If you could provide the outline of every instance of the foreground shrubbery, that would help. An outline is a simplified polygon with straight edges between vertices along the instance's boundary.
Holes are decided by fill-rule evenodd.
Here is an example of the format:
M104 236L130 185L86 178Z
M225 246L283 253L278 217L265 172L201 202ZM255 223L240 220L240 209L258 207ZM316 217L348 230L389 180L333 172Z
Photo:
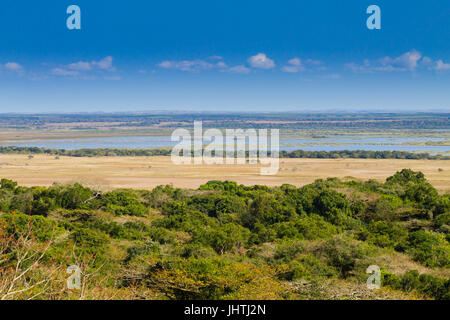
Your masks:
M313 287L330 280L364 284L368 276L365 272L368 265L379 263L383 270L383 286L401 292L407 297L415 296L449 300L450 239L450 203L448 195L439 195L421 173L404 170L389 178L385 183L350 181L344 182L337 179L319 180L302 188L286 185L279 187L254 186L248 187L229 181L212 181L195 190L177 189L170 186L160 186L151 191L117 190L103 193L77 184L27 188L7 179L0 180L0 282L0 298L9 299L35 298L52 299L82 298L157 299L296 299L312 297L298 287L298 283L309 283ZM83 270L83 288L80 292L65 289L66 267L76 264ZM409 269L399 270L383 263L378 257L403 255L410 265L418 264L430 274L420 274ZM316 293L314 297L319 297L324 293Z

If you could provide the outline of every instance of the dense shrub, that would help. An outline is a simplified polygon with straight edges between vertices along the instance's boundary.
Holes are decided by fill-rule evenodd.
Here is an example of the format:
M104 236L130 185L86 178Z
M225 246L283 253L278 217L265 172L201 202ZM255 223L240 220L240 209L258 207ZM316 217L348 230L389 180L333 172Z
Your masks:
M408 239L408 247L407 252L412 255L413 259L422 263L430 267L450 267L450 245L445 239L443 235L428 232L420 230L409 234Z
M439 300L450 300L450 279L445 279L426 274L419 274L417 270L412 270L401 276L388 273L383 273L382 282L383 286L389 286L395 289L409 292L414 290L420 293Z
M78 249L79 249L83 252L95 254L102 253L106 250L105 246L109 241L108 237L103 233L99 231L88 229L78 229L71 234L71 237L75 243Z
M117 190L106 192L94 191L79 184L24 188L9 180L0 180L0 236L7 241L8 237L20 237L28 230L32 230L33 238L42 249L50 238L54 240L45 257L46 261L57 261L65 265L79 261L88 264L94 260L95 268L88 266L88 270L104 268L100 273L108 277L109 289L133 294L136 290L148 299L225 299L258 298L265 299L298 298L297 283L310 283L360 281L367 280L365 270L370 262L383 263L385 257L394 259L399 256L393 250L403 252L402 257L412 259L430 268L450 268L450 236L448 195L439 196L421 173L403 169L384 183L373 181L342 181L335 178L320 180L300 188L285 184L280 187L246 186L230 181L210 181L196 190L179 189L168 186L157 187L153 190ZM384 273L386 283L394 289L439 299L448 299L448 278L418 274L409 272L402 276ZM446 273L439 269L436 274Z
M341 276L345 278L351 275L355 268L358 261L364 257L369 254L368 249L363 246L363 244L357 241L340 236L336 236L331 239L326 241L318 250L318 254L323 255L327 258L330 265L337 269Z
M351 215L350 204L344 195L333 190L325 189L324 191L320 192L313 202L313 211L319 215L324 217L328 220L336 224L340 224L345 216Z
M145 215L148 211L146 207L140 202L137 195L133 191L114 191L106 193L102 198L103 206L104 209L117 215L124 215L141 216Z
M408 244L408 231L404 228L396 224L385 221L372 221L365 230L361 231L358 235L360 240L367 241L375 245L382 247L386 247L393 248L399 251L404 251Z
M12 236L16 238L23 236L34 238L40 241L48 241L53 239L61 233L61 231L58 227L56 222L45 218L41 216L30 216L19 213L15 214L5 214L0 216L0 230L4 232L6 236Z

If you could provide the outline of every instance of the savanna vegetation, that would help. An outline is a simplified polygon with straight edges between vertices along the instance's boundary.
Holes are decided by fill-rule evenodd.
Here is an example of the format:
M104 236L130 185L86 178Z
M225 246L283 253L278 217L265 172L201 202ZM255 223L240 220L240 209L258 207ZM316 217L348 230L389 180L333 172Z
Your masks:
M405 169L390 177L383 183L375 181L342 181L335 178L320 180L300 188L290 185L276 187L239 185L231 181L210 181L196 190L174 188L168 185L149 190L135 190L123 189L104 192L77 184L46 187L22 187L12 180L2 179L0 185L0 299L404 299L450 299L450 194L440 195L421 173ZM378 265L382 271L382 289L373 291L366 288L368 265ZM82 273L80 290L68 290L66 269L72 265L79 266Z
M94 149L90 148L70 150L60 149L53 149L34 147L30 147L0 146L0 154L27 154L31 156L35 154L42 154L59 156L82 157L124 156L171 156L171 148L131 149L109 148ZM450 160L450 156L438 155L432 155L428 153L415 153L400 151L374 151L362 150L322 151L307 151L303 150L287 151L283 150L279 152L279 158L303 158L326 159L343 159L347 158L364 159L402 159L421 160L425 159L430 160ZM248 150L245 155L248 157ZM212 155L215 154L213 150Z

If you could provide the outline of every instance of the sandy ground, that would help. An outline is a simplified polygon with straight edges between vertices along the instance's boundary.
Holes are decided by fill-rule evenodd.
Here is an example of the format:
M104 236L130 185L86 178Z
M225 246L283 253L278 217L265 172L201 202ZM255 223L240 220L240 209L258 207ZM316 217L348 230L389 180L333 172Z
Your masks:
M371 178L383 181L397 171L406 168L423 172L433 185L441 192L450 192L450 161L440 160L423 160L327 159L280 159L280 170L276 176L260 176L260 168L256 165L174 165L169 157L106 157L84 158L62 157L58 159L53 156L37 155L30 159L25 155L0 155L0 178L12 179L26 186L49 186L55 182L64 183L79 182L89 186L104 189L123 188L150 189L162 184L172 184L177 187L196 188L210 180L233 180L246 185L262 184L272 186L280 185L286 183L301 186L310 183L319 178L336 177L342 178L351 177L358 179L366 180Z

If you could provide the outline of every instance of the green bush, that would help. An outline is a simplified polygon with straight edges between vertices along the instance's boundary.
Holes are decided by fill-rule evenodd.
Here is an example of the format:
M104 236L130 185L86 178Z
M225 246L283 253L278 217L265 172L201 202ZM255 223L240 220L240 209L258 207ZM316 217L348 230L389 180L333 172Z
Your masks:
M396 209L400 207L404 203L399 197L392 195L382 195L376 202L373 209L373 213L370 218L375 220L392 221L397 220L398 216L396 214Z
M329 266L318 258L311 254L301 254L295 259L285 264L279 266L279 271L278 275L281 279L289 281L293 281L301 279L310 280L325 278L329 278L337 275L336 270L332 267Z
M0 215L0 230L3 230L8 236L12 236L16 238L26 235L33 237L42 242L52 240L63 231L58 227L57 223L42 216L30 216L19 213L13 213L9 214Z
M450 264L450 220L447 195L437 196L422 174L404 169L383 183L372 181L341 181L337 179L318 180L311 184L300 188L290 185L276 187L239 185L231 181L211 181L196 190L179 189L168 186L157 187L153 191L120 189L105 193L95 192L78 184L47 187L22 187L9 180L0 180L0 236L3 240L0 252L8 252L8 238L19 237L30 228L37 248L45 247L44 241L54 239L45 257L45 267L55 262L65 266L75 260L96 265L87 267L89 272L101 267L100 274L112 280L103 282L95 275L96 280L107 285L90 291L94 294L117 292L128 297L138 295L150 299L282 299L304 297L299 293L297 284L288 282L304 279L315 284L323 284L326 278L335 278L325 283L366 280L365 269L377 253L390 257L394 249L405 253L404 259L413 259L429 267L449 268ZM383 283L395 289L438 299L449 299L449 279L413 272L399 276L383 272ZM0 263L0 273L8 270ZM321 298L325 292L321 291L316 297Z
M275 260L285 262L289 262L295 259L297 256L305 251L304 243L302 241L294 240L284 240L278 242L277 245L276 251L274 257Z
M329 265L337 269L340 275L345 278L352 274L356 266L357 262L370 253L360 242L341 236L336 236L331 239L326 241L318 250L318 255L323 255L327 258Z
M410 233L408 237L408 247L407 251L416 261L420 262L429 267L450 267L450 245L445 239L443 235L433 233L421 230L414 232Z
M314 214L310 214L312 215L302 217L294 220L294 225L300 234L304 239L313 240L321 238L327 238L339 232L340 228L326 221L320 216Z
M444 213L437 216L436 216L434 220L437 226L450 225L450 212L446 213Z
M76 182L74 185L65 186L61 187L54 188L58 191L56 198L56 203L58 203L61 208L68 209L81 209L86 208L88 199L92 197L93 193L91 189L84 187Z
M5 189L9 190L14 191L14 190L17 186L17 182L7 179L2 178L0 181L0 187L1 189Z
M172 243L176 242L175 241L175 235L168 230L164 228L160 227L153 227L149 229L148 233L152 240L157 242L161 244Z
M97 254L102 254L106 250L106 246L109 242L108 237L102 232L94 230L88 229L78 229L71 234L71 237L74 242L79 250L84 253Z
M211 230L205 236L209 245L219 254L223 254L230 251L234 248L239 248L244 246L248 241L250 233L247 229L232 223L227 223Z
M144 243L136 245L127 249L127 257L125 261L126 262L127 262L134 259L134 258L138 256L152 254L152 253L156 254L160 254L160 249L158 244L154 242L150 241L145 241Z
M328 221L332 222L336 224L340 224L345 216L351 216L350 204L345 195L333 190L326 189L321 192L318 195L313 201L313 208L314 212L323 217Z
M364 230L357 234L359 239L371 243L380 247L387 247L396 249L398 251L404 251L408 244L408 230L394 223L385 221L372 221L365 230Z
M382 273L382 285L391 287L395 289L405 291L407 292L416 291L429 297L440 300L450 300L450 279L441 278L426 274L421 274L416 270L412 270L401 276L387 273Z

